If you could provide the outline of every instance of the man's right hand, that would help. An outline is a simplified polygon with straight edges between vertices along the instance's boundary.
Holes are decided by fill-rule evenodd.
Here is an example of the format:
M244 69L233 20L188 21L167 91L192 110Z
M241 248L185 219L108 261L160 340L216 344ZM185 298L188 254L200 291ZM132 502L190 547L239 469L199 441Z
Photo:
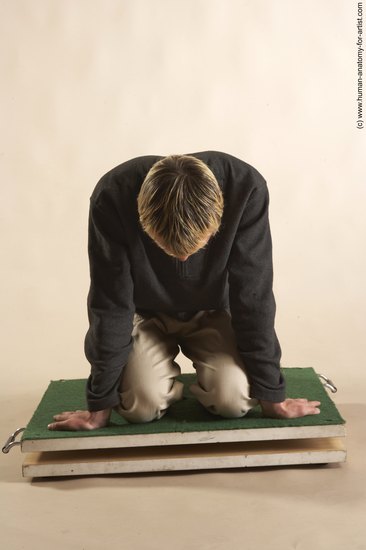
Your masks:
M57 421L48 425L48 430L69 430L73 431L82 430L91 430L104 427L108 424L112 408L96 411L83 411L81 410L64 412L52 417Z

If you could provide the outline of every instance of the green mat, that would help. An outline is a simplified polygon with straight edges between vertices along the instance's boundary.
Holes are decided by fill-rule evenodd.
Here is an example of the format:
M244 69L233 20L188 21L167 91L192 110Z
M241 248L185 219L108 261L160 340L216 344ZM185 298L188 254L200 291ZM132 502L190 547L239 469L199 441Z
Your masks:
M185 386L183 399L171 405L166 415L159 420L143 424L131 424L113 411L110 422L107 427L91 431L49 431L46 426L53 421L53 415L67 410L86 409L85 391L86 379L51 381L40 403L22 436L22 440L51 439L78 437L92 437L116 435L196 431L254 428L287 427L344 424L345 422L327 393L314 370L310 368L286 368L281 370L286 380L288 398L305 397L311 400L317 400L321 402L321 414L295 419L288 419L284 420L264 418L259 405L250 411L245 417L236 419L227 419L210 414L193 396L190 392L189 387L196 379L196 374L183 374L177 377Z

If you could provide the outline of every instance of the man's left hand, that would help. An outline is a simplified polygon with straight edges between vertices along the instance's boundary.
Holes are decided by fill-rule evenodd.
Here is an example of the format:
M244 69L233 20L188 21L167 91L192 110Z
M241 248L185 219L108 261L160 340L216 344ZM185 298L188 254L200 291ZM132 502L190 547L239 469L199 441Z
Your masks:
M310 401L306 399L293 399L289 398L284 401L279 403L275 403L261 400L259 402L261 406L264 416L272 418L279 418L279 419L303 417L303 416L320 414L320 410L318 407L322 404L318 401Z

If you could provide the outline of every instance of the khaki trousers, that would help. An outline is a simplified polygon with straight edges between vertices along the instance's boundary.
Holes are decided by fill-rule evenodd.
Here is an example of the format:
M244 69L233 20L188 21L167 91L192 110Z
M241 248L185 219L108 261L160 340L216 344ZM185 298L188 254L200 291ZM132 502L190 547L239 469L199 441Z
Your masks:
M172 403L183 398L183 384L175 378L182 372L175 360L180 348L183 354L191 360L197 376L197 383L190 385L191 392L206 409L213 414L228 418L243 417L258 401L248 397L249 387L244 367L238 352L236 340L231 324L231 318L228 311L199 311L190 321L181 321L162 313L157 313L151 317L134 316L134 325L132 334L133 346L126 365L123 370L119 389L120 404L114 409L128 421L134 423L148 422L162 417Z

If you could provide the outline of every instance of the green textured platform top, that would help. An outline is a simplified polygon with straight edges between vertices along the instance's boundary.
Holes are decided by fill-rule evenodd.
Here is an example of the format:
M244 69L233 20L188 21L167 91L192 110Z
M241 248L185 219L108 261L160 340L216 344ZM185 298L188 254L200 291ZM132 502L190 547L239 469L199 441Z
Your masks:
M189 387L196 379L195 373L181 375L176 378L184 383L184 395L182 400L174 403L160 420L142 424L130 424L113 410L108 427L90 431L51 431L47 429L47 425L54 420L52 416L66 410L86 409L85 389L86 383L85 379L51 381L41 401L22 436L22 441L28 440L90 437L157 433L239 429L308 426L319 426L341 424L345 423L334 403L331 399L313 368L285 368L281 370L285 376L288 397L305 397L310 400L316 400L321 401L320 414L296 419L273 419L263 417L260 406L253 408L245 417L234 419L227 419L213 415L204 408L190 392Z

